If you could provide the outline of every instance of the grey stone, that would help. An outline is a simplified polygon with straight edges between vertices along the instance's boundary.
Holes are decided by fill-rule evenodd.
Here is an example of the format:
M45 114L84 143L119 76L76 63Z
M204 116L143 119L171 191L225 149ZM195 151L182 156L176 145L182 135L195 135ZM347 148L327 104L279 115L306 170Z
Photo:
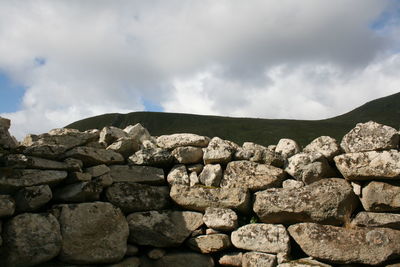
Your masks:
M231 160L235 150L234 146L226 140L222 140L222 139L218 137L215 137L211 139L211 140L207 147L207 148L204 149L204 154L203 156L204 164L226 164Z
M236 229L238 225L238 216L233 210L224 208L213 208L211 207L206 209L203 218L204 223L209 227L216 230L223 231L230 231Z
M175 165L168 174L167 176L167 180L170 185L175 184L189 185L190 183L189 177L186 169L185 165L181 164L177 165Z
M107 146L111 145L113 142L120 138L123 138L128 136L128 134L124 131L123 130L113 126L105 126L100 132L99 139L99 143L101 143Z
M381 227L390 228L398 230L400 230L400 214L389 213L385 213L365 212L364 211L358 213L351 223L352 225L366 227Z
M332 161L334 157L340 154L341 153L341 149L336 139L333 138L329 136L322 136L315 139L303 149L303 152L308 153L317 153L322 154L327 160Z
M98 177L105 174L110 172L110 168L104 164L100 164L102 165L93 166L85 169L85 172L90 174L93 177Z
M303 187L305 184L301 181L299 181L291 179L286 179L288 180L283 181L282 186L282 188L289 189L297 189Z
M147 129L143 127L140 123L136 123L138 124L127 126L124 130L132 140L136 141L139 143L143 143L144 141L151 140L151 136Z
M91 173L75 172L71 172L67 175L69 176L64 180L64 183L68 184L80 182L87 182L91 180L92 178L93 177L89 174Z
M134 153L140 149L140 145L137 141L132 139L133 138L127 138L123 137L118 139L114 142L105 148L108 150L111 150L116 152L119 153L125 157L123 158L127 158Z
M194 172L199 175L203 169L204 167L204 165L202 164L189 164L191 165L186 165L188 172Z
M202 148L198 147L190 146L187 146L183 147L179 147L175 148L172 152L172 154L178 163L185 164L192 164L202 162L203 156L203 152Z
M269 254L260 252L248 252L244 254L243 253L242 266L243 267L275 267L277 264L277 259L276 255Z
M223 255L219 258L218 263L223 266L227 266L240 267L242 266L242 261L243 253L241 252L230 252L232 253L221 254Z
M223 173L222 168L220 164L208 164L204 166L204 167L198 178L199 178L200 183L201 183L207 186L218 187L219 187L222 177Z
M95 181L91 181L87 182L80 182L66 185L55 189L53 194L56 201L63 202L89 202L96 201L100 199L100 195L103 190L103 186Z
M297 142L291 139L283 138L285 139L280 139L277 145L276 144L275 152L280 153L285 159L289 158L298 153L301 151L300 147L297 143Z
M275 167L281 168L284 166L285 160L285 159L281 154L274 151L269 150L265 150L263 155L264 159L263 162L268 165L271 165Z
M185 133L177 133L179 134L163 135L157 138L157 145L160 147L168 149L173 149L179 147L189 146L202 147L206 147L209 143L209 138L204 136L200 136L195 134Z
M90 147L76 147L64 153L64 157L76 158L82 161L86 167L103 164L107 165L123 163L124 159L122 155L111 150L102 149L98 149Z
M137 246L130 244L127 245L127 250L125 255L128 256L134 256L138 255L139 251L139 248Z
M114 182L128 182L141 183L153 185L161 185L165 184L165 180L164 173L163 169L159 168L151 167L147 166L125 165L110 165L110 174Z
M7 195L0 195L0 218L11 216L14 214L16 206L16 204L14 200L11 196Z
M11 122L8 119L0 117L0 147L7 148L5 149L10 149L14 148L18 146L18 142L10 135L8 130L9 130Z
M145 149L142 149L138 151L133 155L129 158L130 162L131 162L136 165L143 165L159 167L169 167L173 164L174 160L174 158L168 150L160 148L149 148Z
M167 252L163 249L158 248L150 250L147 254L148 258L149 258L153 260L157 260L163 257L166 253Z
M363 186L362 191L361 203L366 211L377 212L396 212L400 211L400 183L389 183L374 181L372 181L367 184Z
M17 205L17 210L20 212L34 211L38 209L47 203L52 199L52 191L48 185L40 185L38 186L25 187L17 192L15 198Z
M7 161L6 166L8 166L14 168L24 168L33 169L54 170L70 170L77 169L66 162L62 162L46 159L31 156L27 156L20 154L10 154L9 156L8 154L6 161Z
M224 234L214 234L210 235L202 235L190 238L187 242L187 245L192 249L202 253L203 254L213 253L221 251L226 249L230 247L231 245L230 239L228 235Z

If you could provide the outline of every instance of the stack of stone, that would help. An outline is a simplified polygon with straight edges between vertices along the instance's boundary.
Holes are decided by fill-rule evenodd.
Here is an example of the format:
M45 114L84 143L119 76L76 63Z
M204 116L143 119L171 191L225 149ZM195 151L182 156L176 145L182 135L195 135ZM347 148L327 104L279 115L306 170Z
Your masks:
M317 138L303 149L293 140L281 139L278 144L265 147L247 141L241 147L231 141L185 133L153 137L139 123L122 129L110 127L82 132L70 129L56 129L42 135L29 135L19 144L8 134L9 120L0 119L0 266L68 266L81 265L128 266L282 266L330 266L334 264L356 264L377 265L395 263L400 257L400 207L400 178L399 133L393 128L372 122L359 124L344 137L340 145L335 139L325 136Z

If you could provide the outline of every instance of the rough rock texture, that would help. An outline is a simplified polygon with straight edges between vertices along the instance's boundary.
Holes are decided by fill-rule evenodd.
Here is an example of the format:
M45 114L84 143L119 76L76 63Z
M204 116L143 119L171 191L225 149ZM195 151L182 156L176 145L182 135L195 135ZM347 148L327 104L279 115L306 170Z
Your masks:
M80 182L71 184L55 189L53 195L54 195L54 199L60 202L86 202L95 201L100 199L100 194L103 190L103 186L99 183L92 181L87 182Z
M175 184L189 185L190 184L190 180L185 165L181 164L177 164L179 165L175 165L168 174L167 176L167 180L170 185Z
M358 204L358 200L349 183L343 179L335 178L321 180L312 184L297 189L275 188L269 189L255 193L255 200L253 208L256 213L262 222L269 223L281 223L312 222L318 222L326 224L341 224L349 217Z
M126 137L129 135L124 131L123 130L113 126L106 126L108 127L104 127L100 132L99 137L99 143L101 143L105 145L106 146L108 146L117 140L117 139Z
M59 257L62 261L77 264L92 264L113 263L122 259L125 254L127 247L127 241L129 230L127 222L120 210L109 203L103 202L97 202L93 203L87 203L64 205L58 206L59 220L61 226L62 242L62 249Z
M223 254L220 258L218 262L220 265L224 266L228 266L241 267L242 265L242 261L243 253L241 252L230 252L232 253Z
M151 140L151 136L147 129L143 127L140 123L136 123L138 124L127 126L124 130L132 140L135 140L139 142L139 143L143 143L145 141Z
M400 230L400 214L388 213L384 213L364 212L359 212L356 216L352 221L351 224L356 226L373 227L382 227L395 229Z
M221 187L227 188L238 187L242 187L250 189L252 191L257 191L273 187L279 187L282 183L285 177L285 173L282 169L271 166L272 165L260 164L249 161L235 161L228 163L226 170L223 177L221 181Z
M282 188L291 189L295 189L303 187L305 185L304 182L291 179L286 179L288 180L283 181L282 186Z
M243 255L242 263L242 267L275 267L277 263L276 255L269 254L260 252L248 252Z
M265 150L263 156L264 158L263 163L274 166L275 167L281 168L284 166L285 160L285 159L281 154L274 151L272 151L268 149L269 150Z
M213 267L214 263L213 259L209 256L191 252L173 252L175 253L170 253L166 255L148 267L162 267L189 267L187 266L194 267ZM147 265L144 266L147 267Z
M168 150L160 148L146 148L138 151L133 155L129 158L130 162L131 162L136 165L143 165L159 167L170 167L173 163L174 162L174 158Z
M205 210L205 213L203 217L203 220L207 227L217 230L222 231L231 231L237 228L238 226L238 216L233 210L224 208L214 208L210 207Z
M230 247L231 245L230 239L228 235L224 234L212 234L210 235L201 235L194 237L190 238L187 242L187 245L192 249L200 252L204 254L213 253L221 251L226 249Z
M202 147L206 147L209 143L209 138L204 136L200 136L195 134L183 133L179 133L181 134L163 135L157 138L157 145L162 148L170 149L174 149L174 148L187 146Z
M195 230L203 224L202 218L202 214L197 212L183 211L149 211L147 212L139 212L130 214L127 218L129 225L130 233L129 238L130 242L141 245L148 245L156 247L163 247L178 246L183 243L186 238Z
M395 212L400 211L400 183L389 183L373 181L365 185L362 189L362 193L361 202L363 206L366 211L379 212Z
M258 223L259 224L250 224L243 226L232 232L231 237L231 241L234 246L241 249L250 250L261 252L272 253L290 253L290 241L288 233L283 225L279 225Z
M111 150L121 154L122 155L123 155L125 159L140 149L140 145L137 140L132 140L134 139L130 138L123 137L118 139L108 146L106 148L107 150Z
M285 171L297 180L302 181L306 184L310 184L321 179L329 177L334 177L335 173L324 156L319 153L312 152L310 153L299 153L289 158L287 166L285 169Z
M13 215L16 207L16 204L14 200L11 196L7 195L0 195L0 218L5 217L7 217Z
M204 185L208 186L219 187L223 175L223 171L222 168L220 164L208 164L204 166L204 167L198 178L200 182Z
M304 258L287 262L279 264L278 267L332 267L332 265L326 264L318 261L310 257L308 258ZM355 267L355 265L344 265L350 267L354 266Z
M110 174L114 182L128 182L141 183L153 185L160 185L165 184L164 171L160 168L151 167L147 166L123 165L111 165L110 168Z
M203 160L204 160L204 164L227 164L232 158L235 149L233 145L229 142L218 137L213 137L215 138L212 138L207 147L204 151Z
M186 146L184 147L178 147L173 150L172 153L178 163L185 164L192 164L202 162L203 155L203 151L202 148L198 147L190 146Z
M0 260L0 266L33 266L48 261L57 256L60 251L62 244L62 240L60 232L60 226L56 218L50 214L35 214L25 213L16 216L3 225L3 235L4 243L1 251Z
M189 184L191 187L196 185L200 185L201 184L198 176L196 173L197 172L191 172L189 176L189 183L191 184Z
M64 153L64 157L69 157L78 159L83 162L85 166L91 166L103 164L109 165L112 164L119 164L124 162L124 158L122 155L111 150L101 149L90 147L76 147Z
M305 253L314 258L328 261L334 263L339 263L346 264L353 263L377 265L382 263L389 259L400 257L400 231L386 228L373 228L363 227L347 228L325 225L321 225L313 223L302 223L289 226L288 230L290 234L299 245Z
M38 209L47 203L52 199L52 191L48 185L40 185L38 186L26 187L18 191L19 192L15 195L15 199L17 204L17 211L22 212L33 211Z
M279 153L286 159L300 152L301 150L299 146L296 141L289 139L280 139L275 149L275 152Z
M400 179L400 152L396 150L392 150L388 151L374 151L354 153L350 153L337 156L334 159L337 167L344 177L349 180L361 180L384 179Z
M9 130L11 122L8 119L0 117L0 147L6 148L7 149L14 148L18 145L16 140L10 135L8 130Z
M344 136L340 145L346 153L359 152L375 150L383 150L394 149L398 148L399 142L399 135L396 129L371 121L365 123L359 123L348 133Z
M190 172L195 172L196 174L200 174L204 167L204 165L202 164L191 164L186 166L189 173Z
M107 200L113 204L118 207L125 213L140 211L157 210L164 209L168 207L170 203L169 196L169 188L165 186L151 186L142 184L134 183L115 183L106 189L106 196Z
M62 162L46 159L30 156L26 156L22 154L9 154L6 159L6 166L14 168L26 168L31 169L54 170L79 170L71 164L69 164L66 162Z
M98 177L105 174L110 172L110 168L107 166L103 164L102 164L100 165L99 165L91 167L85 169L85 172L90 174L93 177Z
M341 149L336 139L333 138L328 136L322 136L315 139L303 149L303 152L308 153L319 153L321 154L330 161L332 161L334 157L340 154L341 153Z
M244 213L248 213L249 209L250 201L250 195L248 191L244 189L240 188L209 188L200 186L190 187L182 185L172 185L170 192L170 197L180 206L190 210L203 211L208 207L232 208L239 211Z

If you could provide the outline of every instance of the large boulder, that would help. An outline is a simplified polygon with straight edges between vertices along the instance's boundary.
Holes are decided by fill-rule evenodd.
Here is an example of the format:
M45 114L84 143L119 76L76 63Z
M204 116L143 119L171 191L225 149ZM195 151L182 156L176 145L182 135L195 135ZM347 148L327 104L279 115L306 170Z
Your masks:
M280 153L285 159L289 158L294 155L300 152L301 150L300 146L297 143L297 142L291 139L283 138L285 139L280 139L275 149L275 152Z
M165 184L165 180L164 173L163 169L147 166L125 165L111 165L110 168L110 174L114 182L130 182L147 184L154 185L160 185Z
M337 167L344 177L349 180L362 180L385 179L400 179L400 152L396 150L390 150L388 151L374 151L351 153L340 155L334 158Z
M342 224L352 214L353 210L357 207L358 199L354 193L350 184L343 179L335 178L323 179L319 181L303 187L294 189L288 188L273 188L255 193L255 199L253 208L256 213L262 222L269 223L280 223L287 224L299 222L318 222L326 224Z
M190 238L187 242L187 245L192 249L200 252L203 254L213 253L221 251L226 249L230 247L231 245L230 238L228 235L224 234L212 234L210 235L201 235L194 237Z
M133 213L127 216L127 221L128 219L130 233L129 238L130 242L140 245L148 245L156 247L163 247L178 246L183 243L186 238L190 236L192 232L198 228L203 224L202 215L201 213L188 211L149 211L147 212L139 212Z
M129 161L134 164L137 165L143 165L159 167L169 167L173 164L174 160L174 158L171 153L171 152L165 149L161 148L145 148L136 152L136 153L129 157Z
M389 126L387 126L371 121L364 123L359 123L348 133L344 136L340 145L346 153L359 152L377 150L385 150L394 149L398 148L399 142L399 135L397 130Z
M63 262L78 264L97 264L112 263L120 261L126 253L129 230L127 222L124 216L120 210L109 203L103 202L95 202L93 203L87 203L63 205L58 206L54 212L58 215L59 221L61 226L62 242L62 248L59 257Z
M379 265L390 259L400 258L400 231L386 228L374 228L362 227L346 228L327 225L323 225L312 223L301 223L289 226L288 230L290 234L306 254L314 258L340 264L360 264Z
M204 159L204 164L226 164L231 161L235 148L231 143L218 137L213 137L215 138L212 138L208 145L204 150L203 161Z
M3 225L3 237L4 241L0 257L0 262L1 266L34 266L50 260L58 255L62 246L62 240L60 230L60 226L56 218L50 214L39 214L23 213L12 218Z
M400 230L400 214L390 213L384 213L366 212L362 211L364 212L359 212L356 216L352 221L351 224L356 226L371 227L382 227L395 229Z
M168 149L174 149L178 147L190 146L199 147L206 147L209 143L209 138L204 136L200 136L195 134L185 133L177 133L179 134L163 135L159 136L157 139L157 145L160 147Z
M138 143L142 143L145 141L151 140L151 136L147 129L143 127L140 123L136 123L138 124L128 126L122 131L125 131L131 139L137 141Z
M388 183L377 181L372 181L362 187L361 202L363 206L366 211L377 212L396 212L400 211L400 183Z
M203 151L202 148L198 147L190 146L186 146L184 147L179 147L175 148L172 152L172 154L177 162L183 164L191 164L198 163L202 162L203 155Z
M330 161L332 161L334 157L340 154L341 153L341 149L336 139L333 138L328 136L322 136L315 139L303 149L303 152L308 153L319 153L321 154Z
M270 224L258 223L256 224L248 224L243 226L232 232L231 237L232 244L237 248L242 249L270 253L283 253L288 254L290 251L290 239L288 233L283 225L278 225Z
M100 200L100 195L103 190L103 186L99 183L95 181L89 181L87 182L80 182L66 185L55 189L53 194L56 201L65 203L72 202L88 202Z
M249 161L234 161L229 163L228 164L226 170L223 177L221 181L221 187L226 188L240 187L249 189L252 191L257 191L273 187L280 187L285 177L285 173L282 169L271 166L272 165L260 164Z
M171 187L170 193L170 197L180 206L187 209L192 210L200 211L204 212L207 207L211 207L230 208L244 213L248 213L250 208L250 195L247 189L239 188L212 188L200 186L188 187L190 186L178 185L176 184Z
M81 147L76 147L66 152L64 155L65 158L69 157L78 159L83 162L85 166L91 166L104 164L108 165L115 164L119 164L124 162L124 157L120 154L111 150L109 150L98 148L79 146Z

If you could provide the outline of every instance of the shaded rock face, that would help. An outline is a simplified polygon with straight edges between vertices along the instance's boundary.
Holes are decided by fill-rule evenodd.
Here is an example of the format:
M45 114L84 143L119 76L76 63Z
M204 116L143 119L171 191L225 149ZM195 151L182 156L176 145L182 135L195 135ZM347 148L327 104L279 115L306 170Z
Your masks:
M9 133L10 124L11 124L10 120L0 117L0 147L2 147L8 149L14 148L18 145L16 141Z
M175 184L189 185L190 183L190 179L186 169L185 165L181 164L177 165L175 165L171 170L167 176L167 180L170 185Z
M192 146L197 147L206 147L209 143L209 138L204 136L200 136L195 134L183 133L180 134L164 135L163 135L157 138L157 145L162 148L170 149L174 149L178 147Z
M331 178L321 180L310 185L296 189L278 188L267 189L256 193L253 209L263 223L280 223L313 222L317 222L327 224L342 224L352 213L358 203L357 197L354 193L350 184L343 179L335 178Z
M333 138L328 136L322 136L315 139L303 149L303 152L308 153L317 153L322 154L327 160L332 161L334 157L340 154L341 153L341 149L336 139Z
M187 241L188 246L192 249L200 252L204 254L213 253L221 251L226 249L230 247L231 245L230 239L228 235L224 234L213 234L209 235L202 235L191 238Z
M220 164L208 164L204 166L204 167L198 178L200 182L204 185L208 186L219 187L223 175L223 171L222 168Z
M158 167L169 167L173 164L174 160L174 158L171 153L171 152L165 149L159 148L146 148L138 151L133 155L129 157L129 160L132 164L137 165L153 166Z
M400 214L388 213L363 212L359 212L356 216L352 221L351 224L356 226L369 227L382 227L391 228L393 229L400 230Z
M190 252L173 252L175 253L170 253L166 255L154 263L151 264L156 267L189 267L187 266L196 267L212 267L214 266L214 262L211 256Z
M178 246L183 243L186 238L195 230L203 224L202 218L202 214L197 212L183 211L185 212L177 211L149 211L147 212L139 212L130 214L127 218L129 225L130 233L129 238L130 242L141 245L150 245L156 247L163 247Z
M163 169L148 166L122 165L111 165L110 168L110 174L114 182L128 182L141 183L153 185L160 185L165 184L164 172Z
M393 183L389 183L373 181L365 185L362 189L362 194L361 201L362 205L366 211L379 212L395 212L400 211L400 182Z
M365 123L359 123L348 133L344 136L340 145L346 153L359 152L375 150L383 150L394 149L398 148L399 142L399 135L396 129L371 121Z
M313 223L302 223L289 226L288 230L290 234L300 246L304 252L314 258L328 261L334 263L342 263L340 264L354 263L376 265L381 264L387 260L400 257L400 231L384 228L371 228L365 227L345 228L326 225L321 225Z
M33 211L38 209L47 203L52 199L52 191L48 185L40 185L38 186L26 187L22 189L17 193L15 197L17 205L17 210L21 212Z
M259 252L248 252L243 255L242 266L245 267L252 267L256 266L265 267L272 267L276 266L277 260L275 255Z
M78 159L83 162L85 166L91 166L104 164L108 165L113 164L119 164L124 162L124 158L122 155L111 150L101 149L90 147L76 147L64 153L64 157L69 157Z
M61 249L62 241L59 224L56 218L50 214L37 214L25 213L16 216L6 223L4 225L3 233L4 243L0 253L1 253L0 262L2 266L33 266L50 260L58 255Z
M62 162L46 159L30 156L26 156L22 154L12 154L7 156L6 161L6 166L14 168L40 169L45 170L80 170L76 167L74 165L67 162Z
M63 262L78 264L100 264L118 262L123 258L127 249L127 241L129 230L127 222L121 211L109 203L103 202L95 202L93 203L87 203L64 205L60 205L55 212L59 217L59 221L61 226L62 242L62 248L59 257Z
M0 218L7 217L13 215L16 207L16 204L14 200L11 196L7 195L0 195Z

